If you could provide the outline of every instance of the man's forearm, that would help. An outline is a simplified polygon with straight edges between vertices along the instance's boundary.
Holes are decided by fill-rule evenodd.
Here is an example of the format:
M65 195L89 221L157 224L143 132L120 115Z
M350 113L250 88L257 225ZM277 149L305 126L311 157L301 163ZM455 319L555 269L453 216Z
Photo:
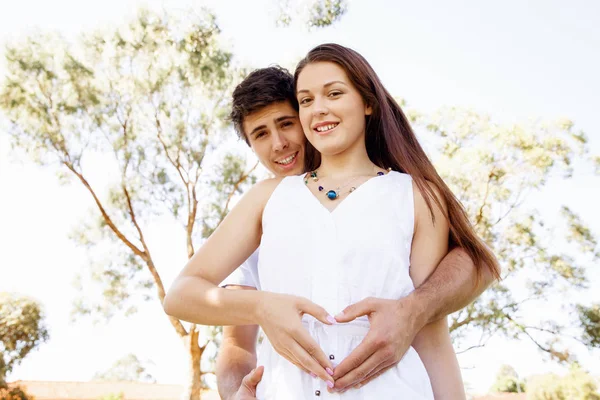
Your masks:
M217 388L222 399L227 400L233 397L240 387L243 379L252 369L256 367L257 360L255 350L255 344L251 344L253 337L255 343L258 326L231 326L229 327L224 327L224 337L219 354L217 358L216 368ZM238 343L235 338L243 338L246 343Z
M482 268L482 272L479 278L474 263L463 249L456 248L448 253L431 275L425 282L409 295L420 310L419 317L422 326L440 319L463 308L475 300L494 280L489 268Z

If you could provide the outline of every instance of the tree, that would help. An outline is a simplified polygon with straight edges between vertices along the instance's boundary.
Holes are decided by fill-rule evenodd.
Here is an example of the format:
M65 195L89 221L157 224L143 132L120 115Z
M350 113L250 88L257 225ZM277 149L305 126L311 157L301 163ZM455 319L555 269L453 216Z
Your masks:
M10 387L0 388L0 400L36 400L33 396L28 395L20 386L12 386Z
M597 385L592 376L581 368L578 364L574 363L570 368L569 373L562 377L555 374L549 374L533 377L528 380L528 385L527 398L533 400L600 400L600 394L597 390Z
M583 338L584 342L590 347L600 347L600 304L593 304L592 306L588 307L578 304L577 309L579 313L579 319L584 331Z
M6 376L32 351L48 340L49 335L45 323L45 316L39 303L28 297L10 293L0 293L0 389L6 389L6 396L11 391L7 389Z
M292 2L289 0L277 0L279 11L278 16L276 21L277 25L285 27L291 25L293 21L298 20L301 24L309 29L317 29L331 26L338 21L345 15L348 6L346 0L305 0L298 2Z
M147 372L147 368L143 364L134 354L128 354L128 355L120 359L108 370L101 373L97 373L92 380L107 381L132 381L156 383L156 379L151 374Z
M525 388L524 384L520 379L517 373L514 368L508 365L502 365L500 369L497 374L495 382L490 390L492 392L503 392L518 393L525 392Z
M13 144L42 166L60 166L61 181L76 182L89 194L95 214L81 223L73 238L89 248L95 262L90 275L81 273L80 285L86 296L76 303L76 315L95 315L108 319L121 310L131 314L140 299L157 298L156 310L181 338L190 358L189 399L200 399L202 376L208 372L201 368L201 359L210 342L211 332L164 315L161 304L165 296L165 288L148 239L148 230L156 218L168 216L182 225L187 258L194 254L196 244L206 238L225 216L232 200L255 180L243 156L234 150L227 153L218 148L231 135L224 120L231 88L241 73L232 65L231 54L218 46L219 29L212 14L191 12L157 14L142 10L134 20L113 30L85 35L74 45L56 35L33 36L20 43L9 44L6 51L7 74L0 89L0 106L11 123L10 132ZM100 165L112 185L106 194L92 172ZM86 276L100 285L101 291L94 297Z
M60 179L77 181L91 195L97 217L84 221L73 237L98 255L91 275L103 288L95 299L83 278L87 297L77 304L78 313L110 317L117 311L134 312L137 299L149 297L151 289L161 303L166 292L146 232L156 217L167 215L180 222L185 233L186 255L192 257L195 243L201 243L225 216L233 199L254 181L252 170L238 153L225 154L217 147L224 143L226 100L240 74L232 65L231 54L217 46L219 30L212 15L205 13L187 18L141 12L135 21L114 31L88 35L76 46L54 35L31 37L24 42L7 46L7 75L0 89L0 105L11 123L10 133L14 143L42 165L60 165L63 173ZM467 308L452 316L450 328L458 345L471 342L474 333L481 337L477 347L497 332L514 339L528 338L547 354L562 362L573 358L559 340L576 334L569 331L577 323L580 337L588 327L565 317L533 320L524 317L524 311L555 295L567 300L566 292L586 288L586 268L598 261L597 240L575 212L563 206L564 226L554 234L536 209L523 201L527 193L542 190L550 177L560 175L568 179L574 171L574 159L590 159L585 134L576 131L571 121L510 126L494 123L488 116L457 109L446 109L431 115L410 112L411 119L424 139L431 141L431 154L446 181L463 202L482 238L493 248L504 268L504 280ZM203 330L205 340L200 340L200 328L171 318L167 319L190 353L190 398L199 398L202 375L209 371L199 363L215 330ZM109 193L103 194L89 172L98 161L114 183ZM578 305L565 302L569 312Z
M495 122L488 116L464 109L446 108L429 115L409 111L409 116L428 148L440 174L464 205L478 233L492 248L503 268L503 280L494 285L476 301L451 317L450 327L454 341L464 350L483 345L493 335L499 333L509 338L531 340L543 353L560 362L568 362L574 359L563 341L574 339L591 347L598 347L598 341L582 339L584 331L591 337L597 337L598 313L580 305L583 321L573 319L578 306L565 294L582 290L588 286L587 270L600 260L597 239L574 211L563 205L560 211L562 222L557 226L550 226L534 204L526 202L528 195L542 192L550 177L570 179L576 169L594 172L594 157L590 156L585 133L575 130L573 122L567 120L535 122L527 125L503 125ZM544 304L554 298L561 298L564 313L543 314Z

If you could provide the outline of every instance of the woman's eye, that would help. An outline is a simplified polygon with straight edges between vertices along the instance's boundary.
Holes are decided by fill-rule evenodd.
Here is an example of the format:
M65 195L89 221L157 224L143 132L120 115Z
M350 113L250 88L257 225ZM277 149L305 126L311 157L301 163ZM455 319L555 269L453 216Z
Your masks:
M333 91L329 93L329 97L336 97L342 94L342 92L338 91Z
M306 103L310 102L311 99L309 98L304 98L300 100L299 103L299 104L303 105L304 104L308 104Z

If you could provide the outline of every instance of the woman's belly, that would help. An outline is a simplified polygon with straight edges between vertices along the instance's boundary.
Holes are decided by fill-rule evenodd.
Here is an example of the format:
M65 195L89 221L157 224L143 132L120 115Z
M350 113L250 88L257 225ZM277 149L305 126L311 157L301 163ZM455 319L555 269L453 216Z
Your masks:
M411 346L403 358L397 365L359 389L350 389L343 393L329 393L323 380L312 377L278 354L273 348L266 337L259 348L258 365L263 365L265 369L262 380L257 389L257 399L263 400L342 399L346 400L379 399L406 399L417 400L434 399L428 375L416 351ZM304 326L336 367L360 344L368 332L369 321L358 319L347 324L325 325L306 315L303 320Z

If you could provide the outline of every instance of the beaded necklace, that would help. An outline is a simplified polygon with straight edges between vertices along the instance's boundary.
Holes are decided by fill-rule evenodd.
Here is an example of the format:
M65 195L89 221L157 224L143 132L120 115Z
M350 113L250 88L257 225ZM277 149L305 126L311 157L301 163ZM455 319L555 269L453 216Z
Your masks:
M339 198L341 194L341 189L346 187L357 180L360 177L355 177L343 184L333 189L326 191L327 198L333 201ZM316 169L307 174L315 183L319 181L318 175ZM356 186L351 186L347 193L352 193L356 188ZM319 185L318 188L319 192L323 192L325 190L323 186ZM309 179L308 177L305 177L304 183L308 186ZM385 173L381 171L377 172L377 176L385 175ZM391 168L387 168L388 172L391 171Z

